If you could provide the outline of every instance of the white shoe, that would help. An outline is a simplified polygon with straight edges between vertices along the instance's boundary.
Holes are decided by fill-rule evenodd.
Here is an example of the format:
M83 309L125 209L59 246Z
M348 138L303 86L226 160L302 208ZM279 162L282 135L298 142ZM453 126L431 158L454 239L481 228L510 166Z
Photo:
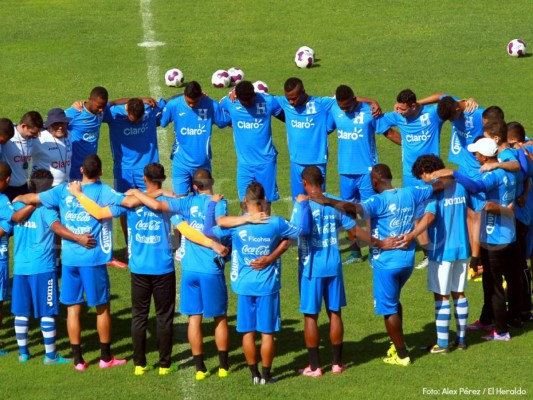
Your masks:
M416 269L423 269L427 267L428 267L429 261L427 256L425 256L421 261L415 268Z

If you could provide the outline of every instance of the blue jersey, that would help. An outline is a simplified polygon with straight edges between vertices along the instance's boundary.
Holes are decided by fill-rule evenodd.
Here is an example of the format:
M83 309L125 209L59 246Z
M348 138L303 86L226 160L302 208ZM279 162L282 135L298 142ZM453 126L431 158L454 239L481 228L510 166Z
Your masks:
M479 169L481 166L473 154L467 150L467 146L473 143L478 136L483 136L483 128L482 115L484 108L479 107L470 113L466 111L458 118L451 122L452 128L448 160L460 166L460 170L469 176L474 176L479 175Z
M395 126L398 128L402 138L402 167L404 176L410 176L412 166L420 155L424 155L433 154L439 156L440 152L440 133L443 122L438 116L436 105L432 106L422 105L418 115L413 118L406 118L396 112L385 113L383 117L381 132L387 131L390 127Z
M6 233L0 237L0 264L7 264L9 260L8 248L9 244L9 238L8 234L12 231L11 219L14 212L15 211L7 196L1 193L0 194L0 228Z
M428 256L430 260L439 262L466 259L470 257L470 245L467 224L467 209L468 207L477 212L481 211L485 204L483 198L478 195L470 195L464 187L458 183L454 183L450 186L446 187L443 192L435 193L433 197L426 203L425 212L433 214L436 219L429 225L427 230L429 239L428 252Z
M378 163L378 158L375 137L376 131L383 132L381 128L376 129L382 118L374 119L371 114L371 105L360 102L353 111L346 113L335 103L331 109L328 118L328 132L337 129L338 147L338 170L339 174L348 174L352 175L369 174L373 166Z
M203 233L208 204L212 195L204 194L197 195L191 195L184 197L171 199L167 200L171 212L180 214L185 221L193 228ZM218 267L214 260L217 255L212 249L194 243L185 238L185 246L183 253L181 264L183 269L190 271L211 274L223 274L224 270ZM226 200L222 200L217 203L215 210L215 218L227 214L227 204Z
M97 153L98 147L98 141L100 133L100 129L103 119L103 113L97 114L92 114L84 106L82 112L72 107L64 111L67 117L73 118L68 125L68 130L71 136L72 148L72 163L70 177L78 179L82 177L79 170L84 160L88 155ZM106 110L110 107L108 103Z
M62 238L62 265L74 267L90 267L103 265L111 260L112 252L112 219L106 219L99 221L88 214L75 197L68 191L66 182L54 188L39 194L39 199L44 206L50 208L59 208L62 225L75 234L87 234L92 233L97 242L96 246L90 250L74 242ZM124 195L115 191L107 185L99 181L82 185L83 194L103 207L107 206L118 205L122 202Z
M305 277L312 278L330 277L342 275L342 264L339 249L339 231L343 226L347 231L356 225L355 221L351 218L332 207L324 206L314 202L309 202L309 206L304 211L312 213L312 219L311 226L307 233L304 229L299 239L299 245L298 249L299 257L299 270ZM295 210L293 210L292 218L295 218ZM340 199L337 197L331 196L325 194L331 198Z
M131 272L138 274L155 275L163 275L174 271L174 263L170 235L171 235L170 218L170 214L154 211L143 205L133 209L129 209L119 206L112 206L110 209L114 216L127 215L128 246L129 260L128 266ZM170 199L159 195L157 200L162 201L166 201Z
M411 186L399 189L386 190L379 194L374 195L362 203L365 218L371 218L371 233L372 237L382 240L388 237L393 237L408 233L412 231L414 227L415 211L418 206L432 195L434 189L429 185L424 186ZM412 266L414 265L415 251L414 241L407 249L399 249L383 251L375 247L371 247L372 255L372 261L374 268L385 269L391 269Z
M232 124L235 148L238 162L242 164L256 165L268 163L274 161L277 155L277 151L273 143L272 137L271 116L279 115L282 110L276 98L267 94L256 93L255 104L249 108L244 107L239 100L232 102L227 95L222 99L220 105L223 111L229 114Z
M271 254L276 248L281 240L287 238L296 238L300 233L300 228L293 225L281 217L271 216L266 224L247 224L233 228L224 229L217 226L212 231L219 239L230 235L232 242L232 254L230 278L232 291L239 295L256 296L265 296L278 292L281 287L281 260L277 259L274 263L261 270L251 269L250 264L254 259Z
M530 208L525 206L523 207L519 206L517 201L514 205L514 210L515 218L520 221L526 225L529 225L531 221L531 212ZM518 150L511 148L504 148L498 155L498 162L510 162L515 161L519 162ZM524 182L526 178L526 173L521 169L515 172L514 173L516 180L516 199L524 193Z
M195 168L202 166L210 162L212 156L211 151L211 143L212 125L215 124L220 127L227 125L223 115L219 110L219 104L215 101L204 95L198 105L192 109L188 106L185 100L185 96L181 95L170 100L163 109L161 119L161 126L165 127L174 122L175 142L173 148L172 157L175 161L188 167Z
M486 189L486 197L487 201L495 202L503 206L507 206L514 201L516 193L516 180L513 173L500 169L495 170L482 174L482 180ZM491 244L508 244L515 241L515 226L514 219L503 215L491 213L483 211L481 223L480 242Z
M52 224L59 221L59 216L56 210L40 206L33 211L29 218L24 221L14 225L14 275L33 275L42 273L55 271L56 261L55 235L51 228ZM13 205L17 211L26 205L18 202Z
M128 169L133 169L144 168L147 164L159 161L157 138L157 123L158 115L161 111L160 107L153 108L149 105L145 105L145 111L144 115L139 123L134 123L129 120L126 112L125 105L115 105L105 110L103 120L109 125L111 149L115 168Z
M330 110L336 102L335 98L309 96L307 102L301 106L295 107L291 106L285 96L275 96L285 113L287 137L290 161L294 163L306 165L325 164L328 160L328 141L327 118Z

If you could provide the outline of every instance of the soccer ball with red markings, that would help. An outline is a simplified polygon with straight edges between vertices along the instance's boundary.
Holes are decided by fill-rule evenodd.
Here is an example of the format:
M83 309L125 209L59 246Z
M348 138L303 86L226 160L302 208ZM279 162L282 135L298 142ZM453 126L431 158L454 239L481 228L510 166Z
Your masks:
M313 55L313 58L315 54L313 49L307 46L301 46L298 50L297 52L304 51L305 51Z
M268 93L269 89L267 84L265 82L261 81L257 81L253 83L255 93Z
M520 39L513 39L508 43L507 47L507 51L510 56L517 57L521 57L525 55L527 50L527 47L524 41Z
M228 70L231 79L230 86L234 86L236 85L245 78L244 72L239 68L235 67L233 67Z
M184 75L182 71L178 69L174 68L169 70L165 73L165 82L167 86L172 87L180 87L184 82Z
M224 70L218 70L213 73L211 81L212 85L217 88L225 88L229 87L231 81L231 77L228 71Z
M313 66L314 62L314 54L305 49L303 50L299 49L296 53L295 58L295 63L298 68L310 68Z

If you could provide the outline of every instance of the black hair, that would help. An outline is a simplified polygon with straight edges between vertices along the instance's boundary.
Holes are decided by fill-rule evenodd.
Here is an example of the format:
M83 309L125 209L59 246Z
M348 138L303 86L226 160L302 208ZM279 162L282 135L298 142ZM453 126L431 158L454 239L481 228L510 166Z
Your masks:
M102 164L101 160L97 154L91 154L86 157L83 161L82 165L83 173L87 178L92 179L98 178L102 171Z
M485 119L489 121L494 120L504 120L504 113L502 109L498 106L494 106L489 107L484 110L482 114L482 118Z
M392 173L389 166L385 164L377 164L373 166L372 171L373 172L378 175L381 179L386 180L392 180Z
M190 81L186 86L184 90L184 95L190 98L191 99L196 99L202 96L202 89L200 85L197 81Z
M252 203L258 204L262 204L265 200L265 192L264 188L261 183L257 182L253 181L255 182L250 183L247 188L246 191L246 201Z
M412 172L413 176L419 180L424 173L431 173L441 169L445 168L443 161L437 156L432 154L423 155L418 157L412 167Z
M417 99L415 93L410 89L403 89L397 96L396 101L399 103L404 103L409 105L413 104L417 102Z
M235 93L238 99L246 102L250 101L256 96L253 84L249 81L241 81L236 85L235 89Z
M514 121L513 122L509 122L507 125L507 134L508 138L511 137L519 142L524 142L526 136L525 129L521 123Z
M158 163L150 163L145 166L143 171L144 175L149 182L156 183L160 187L166 178L165 173L164 166Z
M49 170L43 169L37 169L31 174L29 186L31 191L35 193L40 193L45 191L51 188L53 184L54 178L52 174Z
M214 181L210 171L207 170L202 168L198 168L195 172L193 176L193 184L200 190L206 190L211 189L214 183Z
M457 106L458 104L454 98L447 96L440 99L438 103L437 110L438 115L441 120L445 121L449 121L455 115Z
M40 113L36 111L30 111L28 112L27 112L21 117L20 124L24 124L28 126L30 128L37 128L42 129L44 124L43 119Z
M284 90L285 92L289 92L296 88L296 87L300 86L303 91L304 88L303 83L301 79L294 77L290 77L292 78L287 79L284 85Z
M320 170L317 166L313 165L307 165L302 172L302 179L306 181L309 184L313 186L321 186L324 182L324 178L321 171Z
M96 87L95 87L91 90L89 98L94 99L102 99L106 101L104 102L107 102L109 97L107 89L103 87L99 86L98 86Z
M504 120L497 119L495 120L489 120L483 127L483 131L488 134L492 138L499 137L502 142L507 142L507 126Z
M345 101L349 99L353 99L355 96L353 89L346 85L341 85L339 86L338 86L335 92L335 96L337 101Z
M10 119L6 118L0 118L0 136L9 138L10 140L14 135L14 125L12 121Z
M11 176L12 171L10 166L6 162L0 161L0 180L4 180L9 177Z
M138 121L141 120L144 115L145 111L144 105L143 101L139 98L131 98L127 103L127 113L134 118L134 121Z

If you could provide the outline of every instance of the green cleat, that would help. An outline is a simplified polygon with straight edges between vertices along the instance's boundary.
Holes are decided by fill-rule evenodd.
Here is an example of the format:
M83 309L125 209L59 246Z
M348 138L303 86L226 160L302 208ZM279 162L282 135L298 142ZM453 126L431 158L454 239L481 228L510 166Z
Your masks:
M384 358L383 361L388 364L393 365L403 366L405 367L411 364L411 360L409 356L404 358L399 358L397 354L395 356L389 357Z

